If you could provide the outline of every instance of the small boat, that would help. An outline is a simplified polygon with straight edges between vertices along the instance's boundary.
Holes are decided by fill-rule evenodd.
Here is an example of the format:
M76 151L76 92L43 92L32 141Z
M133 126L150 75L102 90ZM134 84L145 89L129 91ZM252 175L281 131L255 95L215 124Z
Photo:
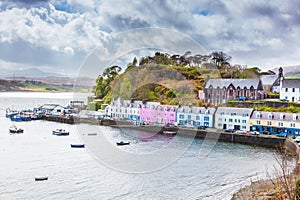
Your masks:
M12 133L22 133L25 131L23 129L19 128L15 127L17 126L12 126L9 128L9 132Z
M35 181L43 181L48 180L48 176L36 176L35 179Z
M97 133L88 133L88 136L97 136Z
M69 132L68 132L63 129L55 129L57 130L53 130L52 133L54 135L61 136L65 136L69 135Z
M10 110L8 107L6 110L6 117L9 118L10 118L20 113L18 111Z
M85 146L85 144L71 144L71 148L84 148Z
M174 131L163 131L163 134L168 135L176 135L178 133Z
M12 121L18 122L22 121L22 117L18 114L19 115L15 115L12 117L11 118Z
M115 143L119 146L125 145L129 145L130 143L131 142L127 142L119 141L121 142L117 142Z

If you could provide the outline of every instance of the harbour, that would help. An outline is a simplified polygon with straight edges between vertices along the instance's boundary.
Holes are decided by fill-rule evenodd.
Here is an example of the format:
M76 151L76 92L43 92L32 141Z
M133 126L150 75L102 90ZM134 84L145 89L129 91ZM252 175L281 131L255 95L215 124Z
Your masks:
M35 120L30 122L18 122L17 125L25 130L24 134L16 135L9 135L5 130L0 136L1 149L0 154L1 159L7 161L1 165L1 170L7 172L0 174L2 181L0 199L52 199L56 198L71 199L114 199L118 198L129 199L149 198L162 199L173 199L179 197L185 199L230 199L234 192L239 190L241 186L250 184L250 180L265 177L265 165L271 167L275 162L273 158L273 150L251 145L245 145L228 142L217 142L208 156L200 159L199 152L204 140L187 137L178 137L178 148L193 141L185 153L171 165L151 173L139 174L133 174L117 171L106 166L96 160L83 148L71 148L69 144L79 144L83 142L79 136L78 130L85 130L85 134L98 133L91 138L103 136L114 145L118 141L130 141L130 145L123 146L122 150L138 153L152 152L167 145L174 136L159 134L153 135L148 127L136 126L136 130L132 130L127 134L119 128L83 123L71 124L42 120ZM54 103L66 104L72 96L49 98L38 98L33 92L32 97L24 101L13 100L4 96L0 97L1 104L7 107L11 106L12 100L16 109L32 106L33 99L35 104ZM65 137L57 137L52 135L53 128L60 128L70 131L70 135ZM3 115L0 121L1 127L8 128L12 122ZM33 180L36 175L47 175L48 180L39 182ZM3 114L6 110L0 110ZM229 166L225 163L233 163ZM199 137L201 136L199 129Z

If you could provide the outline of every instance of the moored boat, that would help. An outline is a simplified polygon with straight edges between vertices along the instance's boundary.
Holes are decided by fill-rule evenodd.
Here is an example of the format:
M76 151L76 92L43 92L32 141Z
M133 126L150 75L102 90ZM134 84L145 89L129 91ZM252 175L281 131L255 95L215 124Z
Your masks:
M54 135L61 136L65 136L69 135L69 132L68 132L63 129L55 129L57 130L53 130L52 133Z
M131 143L129 142L119 141L121 142L117 142L115 143L119 146L125 145L129 145Z
M163 131L163 134L168 135L176 135L178 133L175 131Z
M9 132L12 133L22 133L25 131L23 129L19 128L15 127L17 126L12 126L9 128Z
M43 181L48 180L48 176L36 176L35 179L35 181Z
M71 144L71 148L84 148L85 146L85 144Z
M22 117L18 114L16 115L15 115L12 117L11 118L12 121L18 122L22 121Z

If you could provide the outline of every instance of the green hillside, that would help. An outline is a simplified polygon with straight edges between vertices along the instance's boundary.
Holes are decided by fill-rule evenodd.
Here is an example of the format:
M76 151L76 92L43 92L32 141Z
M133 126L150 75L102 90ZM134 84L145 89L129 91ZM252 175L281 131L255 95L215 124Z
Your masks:
M96 84L94 88L95 95L99 98L104 99L105 103L109 103L113 99L121 98L122 99L133 99L154 101L158 101L164 104L177 105L191 105L208 106L197 98L199 90L203 90L206 81L208 77L213 78L253 78L259 76L260 69L256 67L251 68L247 68L236 65L233 66L229 64L228 56L222 52L223 58L220 58L220 52L214 52L209 55L198 55L192 56L189 51L184 55L170 55L157 52L153 57L147 56L140 58L139 63L135 57L132 62L128 64L123 73L121 66L112 66L106 69L102 74L98 76Z

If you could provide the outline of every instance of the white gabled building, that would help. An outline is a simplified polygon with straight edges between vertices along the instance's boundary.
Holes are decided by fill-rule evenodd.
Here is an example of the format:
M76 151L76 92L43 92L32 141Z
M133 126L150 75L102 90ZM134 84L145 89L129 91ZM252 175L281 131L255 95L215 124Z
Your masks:
M281 78L280 85L280 99L284 99L289 101L292 102L300 102L300 79L285 79Z
M225 107L218 107L216 112L215 113L215 128L220 129L242 130L246 131L250 131L250 120L251 114L254 110L251 108L245 108Z
M215 108L196 107L184 106L179 106L177 109L177 115L176 119L177 124L181 125L185 125L197 127L203 126L208 127L213 127L214 122L214 118Z

